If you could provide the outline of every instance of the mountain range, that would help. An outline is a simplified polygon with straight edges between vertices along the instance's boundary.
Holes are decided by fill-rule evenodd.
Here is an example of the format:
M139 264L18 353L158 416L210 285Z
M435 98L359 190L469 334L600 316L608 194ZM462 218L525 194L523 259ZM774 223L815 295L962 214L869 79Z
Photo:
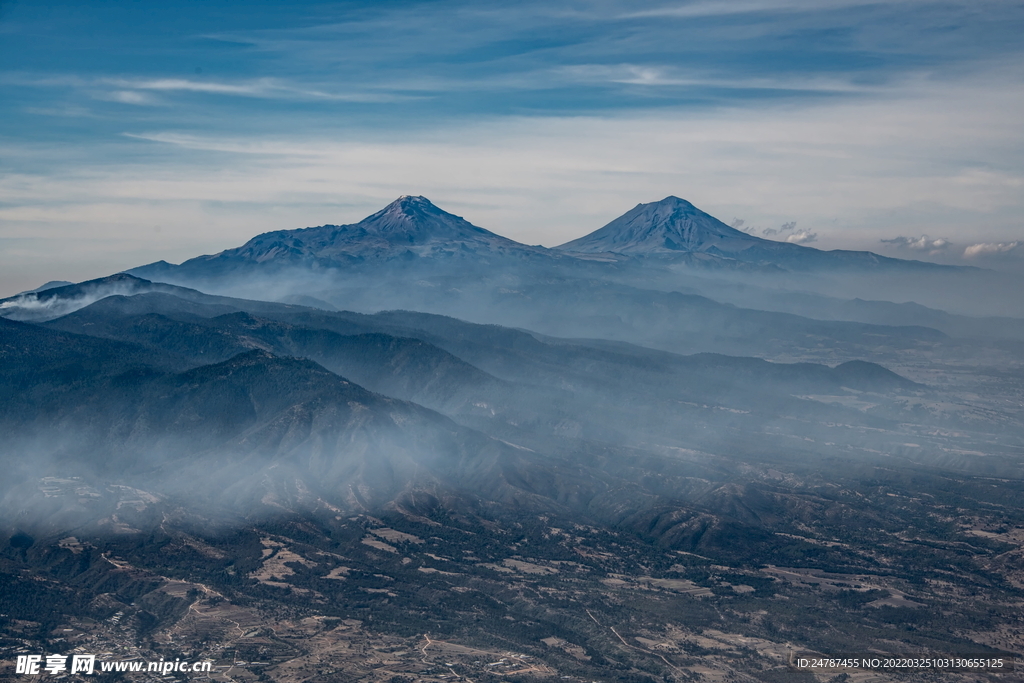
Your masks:
M888 301L852 300L851 296L887 290L886 298L924 289L928 295L951 304L959 297L973 300L979 282L974 270L890 259L866 252L821 251L805 246L761 239L733 229L676 197L641 205L588 236L553 249L518 244L441 210L422 197L405 196L356 224L280 231L259 235L240 247L175 265L159 262L127 271L153 283L169 283L217 294L298 304L330 310L377 311L397 308L430 312L479 322L518 326L554 336L596 338L638 343L674 352L720 351L748 355L814 348L818 338L833 340L829 346L853 357L862 334L885 336L904 346L908 339L936 340L949 333L1022 338L1024 329L1018 320L990 317L981 321L926 307L897 310ZM95 300L89 292L58 287L0 301L2 314L19 320L50 319ZM132 294L131 284L124 292L107 287L106 294ZM820 292L816 298L808 296L808 287Z
M475 226L434 206L426 198L405 196L356 224L280 231L259 235L240 247L174 264L158 262L126 271L141 278L195 288L210 293L368 312L398 308L425 311L482 322L520 326L555 336L584 336L640 342L673 351L719 350L751 354L751 346L714 347L709 339L682 346L666 337L678 339L680 330L662 331L668 321L697 320L689 308L664 317L663 306L673 307L678 296L702 296L719 304L729 303L746 308L886 325L905 318L913 324L972 334L1020 337L1021 327L1017 321L993 319L1024 316L1023 307L986 294L1011 285L989 271L888 258L869 252L823 251L802 245L767 240L736 230L676 197L641 205L589 235L552 249L521 244ZM923 303L924 307L893 314L893 302ZM983 322L948 318L948 314L994 318Z
M763 239L732 228L673 195L658 202L640 205L595 232L552 249L522 244L477 227L462 218L439 209L423 196L402 196L378 212L355 224L277 231L258 235L242 246L211 256L197 257L177 266L160 262L128 271L143 277L210 277L257 265L278 268L298 265L313 269L353 267L360 264L420 259L472 259L472 266L501 264L506 261L552 261L581 266L592 262L592 257L576 262L584 255L606 254L620 258L643 256L701 257L692 263L722 266L745 264L800 270L843 267L852 268L949 268L924 262L894 259L867 252L843 251L822 251L801 245Z

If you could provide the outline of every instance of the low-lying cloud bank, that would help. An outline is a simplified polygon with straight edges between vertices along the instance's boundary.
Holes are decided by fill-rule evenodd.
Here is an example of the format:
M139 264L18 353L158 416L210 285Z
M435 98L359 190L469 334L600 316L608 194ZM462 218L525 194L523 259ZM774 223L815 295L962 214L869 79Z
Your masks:
M1019 240L1007 243L979 243L968 246L964 251L964 257L968 258L972 258L983 255L998 254L1003 254L1015 251L1021 243Z
M1019 240L1003 242L978 242L965 245L944 237L932 238L925 233L918 237L913 237L901 235L893 238L879 240L880 243L901 251L917 252L923 256L932 257L944 262L976 262L987 257L1002 257L1011 256L1016 257L1024 254L1024 250L1018 250L1023 241Z
M943 238L931 238L927 235L922 235L919 237L909 237L900 235L894 238L879 240L884 244L890 244L896 247L925 252L934 255L942 253L951 246L951 242L947 239Z

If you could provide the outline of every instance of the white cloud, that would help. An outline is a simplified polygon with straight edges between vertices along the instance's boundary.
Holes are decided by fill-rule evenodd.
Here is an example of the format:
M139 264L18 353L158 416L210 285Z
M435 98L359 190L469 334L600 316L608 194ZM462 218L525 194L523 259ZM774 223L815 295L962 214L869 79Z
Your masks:
M895 247L930 253L930 255L937 255L945 251L951 246L951 242L944 238L931 238L925 234L918 237L909 237L901 235L890 239L880 239L881 243L893 245Z
M971 245L965 248L964 253L964 258L974 258L981 256L1007 253L1013 251L1019 247L1021 243L1019 240L1007 243L979 243Z
M803 244L817 241L818 234L805 230L801 230L788 235L785 240L786 242L798 244Z

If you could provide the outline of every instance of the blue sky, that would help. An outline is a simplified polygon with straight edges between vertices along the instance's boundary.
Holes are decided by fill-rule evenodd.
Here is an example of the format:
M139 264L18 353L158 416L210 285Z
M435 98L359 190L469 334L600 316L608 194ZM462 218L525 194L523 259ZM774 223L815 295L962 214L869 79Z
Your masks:
M0 295L58 279L81 280L159 259L175 261L233 246L262 231L356 221L402 194L420 194L481 226L531 244L555 245L591 231L637 204L673 194L757 234L830 248L849 247L955 262L1015 263L1024 250L1024 147L1024 6L1016 2L891 2L780 0L625 2L419 2L325 3L100 1L69 3L0 0Z

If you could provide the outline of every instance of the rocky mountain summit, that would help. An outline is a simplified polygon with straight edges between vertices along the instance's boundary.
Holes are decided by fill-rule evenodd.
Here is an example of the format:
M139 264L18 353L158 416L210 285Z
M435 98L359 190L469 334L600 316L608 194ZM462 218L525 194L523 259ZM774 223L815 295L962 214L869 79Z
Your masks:
M223 252L218 258L242 258L260 262L278 259L341 263L378 258L418 256L450 256L468 253L480 256L490 253L530 255L546 255L546 250L521 244L476 226L460 217L443 211L422 196L402 196L381 210L355 224L338 226L332 225L296 230L283 230L259 235L241 247Z

